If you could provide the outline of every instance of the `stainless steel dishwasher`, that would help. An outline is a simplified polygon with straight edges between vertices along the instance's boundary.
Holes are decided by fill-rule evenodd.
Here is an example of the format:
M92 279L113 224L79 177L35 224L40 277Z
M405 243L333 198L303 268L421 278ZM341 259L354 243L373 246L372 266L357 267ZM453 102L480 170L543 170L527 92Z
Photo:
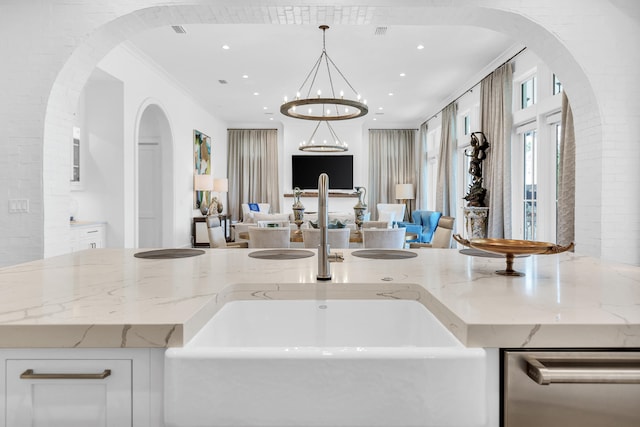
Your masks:
M505 427L640 427L640 351L546 351L505 350L502 354L503 358L502 388L502 423Z

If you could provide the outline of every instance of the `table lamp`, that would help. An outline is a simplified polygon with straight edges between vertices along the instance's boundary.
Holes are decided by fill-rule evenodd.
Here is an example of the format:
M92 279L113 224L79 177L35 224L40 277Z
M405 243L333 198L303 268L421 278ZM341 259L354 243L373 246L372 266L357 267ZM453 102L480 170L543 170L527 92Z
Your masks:
M213 191L218 193L217 204L217 212L222 213L224 206L221 200L220 193L225 193L225 196L228 191L228 178L217 178L213 180ZM225 202L226 204L226 199Z
M199 192L203 192L202 197L200 197L200 194L196 194L196 207L200 209L201 213L206 216L208 214L209 206L209 193L213 188L213 177L208 174L194 174L194 191Z
M401 184L396 184L395 191L397 200L402 200L406 207L405 210L405 215L403 219L406 222L410 216L409 212L410 212L411 208L410 201L411 200L415 199L414 192L414 188L413 184L409 183L405 183Z

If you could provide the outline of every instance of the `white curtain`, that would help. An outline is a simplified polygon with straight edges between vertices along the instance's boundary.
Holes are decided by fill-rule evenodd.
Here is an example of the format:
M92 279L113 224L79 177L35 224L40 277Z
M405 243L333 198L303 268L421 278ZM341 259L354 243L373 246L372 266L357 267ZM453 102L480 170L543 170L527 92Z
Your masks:
M410 183L416 186L416 158L415 145L416 131L412 129L371 129L369 133L369 176L367 192L369 212L376 214L376 207L378 203L396 203L400 202L395 198L395 184Z
M480 107L481 111L481 127L490 145L484 167L484 182L486 186L489 211L487 236L493 238L510 238L512 233L511 212L511 143L512 121L512 71L511 64L507 63L497 69L491 74L481 81Z
M229 211L233 220L241 220L241 203L270 203L272 212L280 212L279 202L278 151L277 129L228 129L228 147Z
M558 193L557 243L561 245L566 245L574 241L575 236L574 232L575 210L575 138L572 111L566 94L562 92L562 109L561 132L559 160Z
M418 147L417 151L418 155L418 176L416 190L416 203L415 205L416 209L424 209L427 202L427 195L428 183L427 178L428 174L427 171L428 167L427 150L427 143L428 125L425 121L420 127L418 137Z
M438 172L436 190L436 210L447 216L455 216L457 202L456 193L456 128L457 105L455 102L448 105L442 110L441 121L441 136L438 163Z

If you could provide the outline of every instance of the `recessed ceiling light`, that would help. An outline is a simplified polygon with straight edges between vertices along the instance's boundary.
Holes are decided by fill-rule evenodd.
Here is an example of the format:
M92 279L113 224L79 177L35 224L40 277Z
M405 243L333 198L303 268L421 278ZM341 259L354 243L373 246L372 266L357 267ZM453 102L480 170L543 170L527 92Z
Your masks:
M259 92L254 92L253 94L254 96L258 96L259 94Z
M373 118L373 121L377 121L377 118Z
M268 119L272 121L275 119L272 117L271 117Z
M222 49L227 50L231 49L230 48L228 44L227 46L226 44L222 46Z
M377 109L382 110L383 110L383 107L380 107Z
M420 50L424 49L424 45L421 44L417 46L417 49Z
M243 79L248 79L249 77L249 76L245 74L245 75L242 76Z
M264 106L263 109L266 110L269 108L266 106Z
M400 72L400 77L405 77L406 75L403 71L401 74Z
M390 96L394 96L394 93L391 92L387 94Z

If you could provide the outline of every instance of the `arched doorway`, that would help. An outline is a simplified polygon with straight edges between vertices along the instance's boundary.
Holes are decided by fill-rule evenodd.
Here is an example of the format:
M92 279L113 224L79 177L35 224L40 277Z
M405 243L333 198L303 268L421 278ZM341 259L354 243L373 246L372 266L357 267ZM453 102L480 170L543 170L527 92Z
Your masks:
M599 76L596 67L582 56L581 46L571 42L582 37L578 30L559 24L555 16L549 17L544 7L530 9L524 6L509 5L497 0L484 2L481 8L471 2L462 1L451 7L438 7L436 2L425 2L420 7L410 0L401 0L390 6L380 6L378 2L367 2L361 6L326 6L322 7L323 23L338 23L337 18L327 21L326 16L341 15L348 8L362 9L362 13L348 14L357 18L341 18L340 23L374 25L381 23L392 25L469 25L487 28L504 33L530 47L556 72L571 96L577 135L581 145L577 158L577 180L587 182L595 191L583 191L576 196L576 209L601 205L605 188L618 187L617 183L604 182L605 168L610 168L610 162L603 165L599 154L607 150L603 143L603 138L612 145L624 141L627 136L613 132L602 126L603 120L613 114L602 111L599 104L613 98L620 91L615 87L607 87L608 94L597 85L605 80ZM275 6L271 9L228 2L215 7L203 1L196 5L157 6L158 2L150 0L136 5L122 6L96 19L93 27L83 29L88 36L77 46L60 71L50 93L45 118L44 181L56 172L51 157L53 151L63 149L67 142L63 132L71 120L69 105L74 105L73 99L78 88L84 84L83 78L109 49L136 33L151 28L174 24L178 15L181 23L251 23L257 20L274 24L298 24L297 18L286 11L291 6ZM603 225L613 225L613 220L602 223L603 208L590 210L589 221L578 221L576 235L582 253L599 256L605 239L614 239L603 232ZM64 241L68 228L64 216L44 213L44 256L60 253L60 241ZM614 28L615 12L608 13L606 27L599 25L598 16L570 9L575 5L558 5L557 16L579 15L585 21L580 23L581 28L604 28L596 33L602 46L616 35L608 35L605 28ZM49 188L43 188L43 201L50 213L64 212L67 203ZM625 62L626 58L601 47L594 54L603 56L602 61L613 60ZM309 19L314 23L319 17L312 7L314 15ZM186 189L178 188L175 193L180 194ZM150 7L142 9L142 3Z
M172 214L173 187L171 178L173 174L171 159L173 140L168 119L161 107L156 104L148 104L143 110L139 121L137 143L137 189L136 193L137 211L137 224L136 247L145 248L156 248L170 245Z

